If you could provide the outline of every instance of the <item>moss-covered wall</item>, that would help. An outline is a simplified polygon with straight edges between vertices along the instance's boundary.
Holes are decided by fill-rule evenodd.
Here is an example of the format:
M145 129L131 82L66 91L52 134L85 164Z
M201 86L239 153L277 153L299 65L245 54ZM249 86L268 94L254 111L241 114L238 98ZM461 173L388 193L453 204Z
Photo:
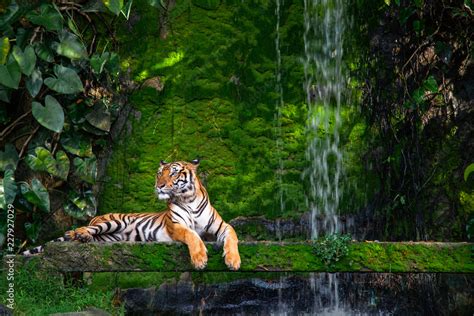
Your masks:
M201 157L200 175L208 189L214 206L227 220L240 215L264 215L270 218L298 216L307 211L304 197L306 185L302 173L306 166L305 155L306 140L305 125L307 114L303 84L304 77L301 59L303 52L303 6L299 1L286 1L282 9L281 26L282 78L285 104L282 111L283 150L277 153L275 135L275 117L278 95L276 91L275 12L274 3L265 1L216 1L212 8L189 1L179 1L170 14L168 39L160 39L158 28L159 11L138 0L129 23L120 35L122 66L131 68L133 79L140 82L159 76L164 88L161 92L149 87L143 87L134 94L131 101L137 113L131 117L132 133L125 132L120 143L116 145L113 157L109 164L105 188L100 200L100 212L134 212L162 210L164 206L153 195L154 177L159 161L188 160ZM342 137L354 154L359 149L353 144L362 138L359 121L353 119L352 108L347 108L343 114L344 119L351 122L346 127ZM281 187L276 180L279 154L284 161L283 182ZM357 210L356 204L365 198L363 189L357 199L350 199L350 210ZM282 189L286 206L282 212L277 197ZM359 163L358 155L352 155L348 161Z
M348 244L348 256L340 256L328 267L314 249L322 246L317 243L309 242L283 243L273 242L254 242L252 243L240 243L239 250L242 259L241 272L273 271L314 272L358 271L389 272L460 272L469 273L474 272L474 264L471 259L472 244L462 243L394 243L356 242ZM195 271L190 262L187 246L177 243L94 243L84 244L67 242L48 244L43 255L27 260L26 265L37 264L44 269L50 269L63 272L85 271L96 272L131 271L155 271L164 272ZM207 243L208 263L204 271L228 271L222 256L222 248L213 243ZM25 261L19 258L18 262Z

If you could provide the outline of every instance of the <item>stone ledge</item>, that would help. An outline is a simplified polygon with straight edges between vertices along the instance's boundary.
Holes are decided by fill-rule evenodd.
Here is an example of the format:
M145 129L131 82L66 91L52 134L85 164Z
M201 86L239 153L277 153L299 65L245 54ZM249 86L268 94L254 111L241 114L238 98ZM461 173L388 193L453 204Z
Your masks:
M342 259L329 269L314 253L315 242L241 242L239 246L242 262L240 271L245 272L265 271L322 272L443 272L474 273L474 264L473 255L474 243L403 242L350 242L349 247L349 255ZM38 268L60 272L107 272L120 271L125 272L138 271L172 272L193 271L186 246L178 243L124 243L92 243L84 244L73 242L47 243L44 254L31 258L17 257L17 262L25 264L38 264ZM223 261L221 248L215 243L207 243L209 261L207 267L202 271L228 271Z

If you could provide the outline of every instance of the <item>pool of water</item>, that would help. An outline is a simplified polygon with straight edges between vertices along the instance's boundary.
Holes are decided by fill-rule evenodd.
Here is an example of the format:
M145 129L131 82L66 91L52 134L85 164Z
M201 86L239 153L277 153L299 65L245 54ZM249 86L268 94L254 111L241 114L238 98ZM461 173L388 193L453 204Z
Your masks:
M293 273L272 275L268 277L253 277L250 272L247 278L227 282L211 284L193 280L192 275L184 275L179 280L166 282L155 287L125 289L120 292L119 299L125 303L126 315L173 314L234 315L472 315L474 311L474 274L456 274L410 273L401 274L387 273Z

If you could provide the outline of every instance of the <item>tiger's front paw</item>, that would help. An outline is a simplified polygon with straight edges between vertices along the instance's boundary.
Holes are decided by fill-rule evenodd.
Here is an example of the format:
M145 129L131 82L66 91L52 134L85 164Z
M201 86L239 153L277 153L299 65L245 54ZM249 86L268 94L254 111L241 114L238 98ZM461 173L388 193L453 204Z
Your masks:
M191 255L191 259L192 263L195 268L195 269L200 270L204 269L206 267L208 259L207 254L205 250L201 249L201 250L192 254Z
M235 271L239 269L241 264L241 260L238 251L230 251L225 254L225 263L229 269Z
M76 240L84 243L91 242L93 238L93 237L87 230L87 229L81 227L76 229L77 230L71 231L70 238L71 236L71 240Z

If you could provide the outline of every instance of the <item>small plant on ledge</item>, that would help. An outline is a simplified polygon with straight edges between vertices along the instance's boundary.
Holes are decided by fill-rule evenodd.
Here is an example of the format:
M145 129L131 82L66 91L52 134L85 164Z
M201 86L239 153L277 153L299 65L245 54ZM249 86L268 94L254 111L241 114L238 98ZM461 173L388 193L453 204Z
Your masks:
M349 251L348 244L351 240L351 237L348 235L332 234L319 238L315 246L315 252L317 256L321 258L322 261L327 267L332 268L339 261L344 257L347 256Z

